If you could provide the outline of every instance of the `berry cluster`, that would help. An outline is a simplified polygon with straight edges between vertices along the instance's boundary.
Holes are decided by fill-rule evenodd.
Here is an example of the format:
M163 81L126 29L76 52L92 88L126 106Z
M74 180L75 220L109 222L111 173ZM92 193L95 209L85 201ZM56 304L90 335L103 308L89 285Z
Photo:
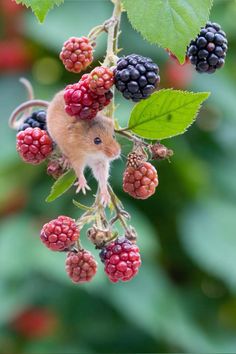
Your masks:
M40 111L33 112L30 116L26 118L19 128L18 131L22 131L28 128L39 128L46 131L47 130L46 119L46 113L44 110L40 110Z
M97 272L97 263L94 257L89 251L75 247L76 242L79 240L80 232L74 220L66 216L60 216L56 219L52 220L44 225L41 231L40 237L43 243L52 251L63 251L68 252L67 254L65 266L68 275L74 283L90 282ZM100 248L101 248L100 257L105 266L105 272L112 282L131 280L137 273L141 263L139 248L126 237L120 237L109 243L109 239L105 244L102 241ZM96 228L92 229L96 231L96 235L98 235Z
M23 161L34 165L39 164L45 160L51 153L53 149L53 143L51 139L46 131L39 128L26 128L26 130L21 131L16 135L17 142L16 147L19 154Z
M214 73L218 69L224 66L226 54L228 48L228 44L225 32L221 28L220 24L208 22L204 28L202 28L199 34L196 39L191 41L189 48L188 46L187 55L191 62L199 73Z
M84 37L79 38L73 37L67 40L64 44L60 54L60 58L62 61L64 65L67 70L75 73L79 73L84 70L92 63L93 59L93 48L88 38Z

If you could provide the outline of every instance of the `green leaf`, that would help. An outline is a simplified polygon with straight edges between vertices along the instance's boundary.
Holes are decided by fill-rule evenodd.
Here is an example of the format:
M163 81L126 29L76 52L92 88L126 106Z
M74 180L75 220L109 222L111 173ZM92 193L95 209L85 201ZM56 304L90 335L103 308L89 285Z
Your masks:
M47 14L49 10L50 10L56 5L58 6L64 2L64 0L15 0L17 4L21 4L26 6L27 8L30 7L38 19L41 23L44 21Z
M75 200L73 200L73 204L77 207L83 210L87 211L91 211L94 209L92 207L88 207L82 204Z
M66 172L66 173L59 177L52 187L49 195L46 199L46 202L52 202L66 192L74 183L76 179L76 176L73 170L70 170Z
M149 0L145 1L141 0L136 0L134 5L134 0L123 0L123 5L127 11L128 17L133 27L147 40L152 43L157 44L164 48L168 48L173 53L177 56L181 63L184 63L185 57L186 49L190 42L199 32L200 27L205 25L209 17L210 10L212 5L213 0Z
M207 99L210 94L206 92L198 93L168 89L163 89L153 94L147 99L142 101L135 106L131 113L128 129L141 137L149 139L165 139L184 133L188 127L192 124L196 117L199 109L203 101Z

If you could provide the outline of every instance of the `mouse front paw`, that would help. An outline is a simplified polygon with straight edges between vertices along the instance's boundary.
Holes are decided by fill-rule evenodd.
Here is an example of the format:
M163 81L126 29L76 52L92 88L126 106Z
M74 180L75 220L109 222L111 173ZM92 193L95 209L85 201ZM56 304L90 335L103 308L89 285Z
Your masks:
M110 195L107 189L105 189L100 192L101 204L105 207L110 204L111 200Z
M79 193L81 190L83 194L86 194L86 190L91 190L91 189L88 185L86 180L84 176L80 176L78 179L78 180L75 184L75 186L78 186L76 190L76 193Z

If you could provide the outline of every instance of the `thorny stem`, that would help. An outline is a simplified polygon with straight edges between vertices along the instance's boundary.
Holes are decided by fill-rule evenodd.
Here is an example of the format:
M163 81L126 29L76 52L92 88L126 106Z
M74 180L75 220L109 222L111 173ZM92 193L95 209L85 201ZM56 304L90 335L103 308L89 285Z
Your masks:
M104 65L106 65L110 67L116 65L117 58L118 44L119 30L121 17L122 9L121 0L113 0L114 4L115 4L112 16L107 22L107 33L108 31L107 47L106 56L104 61Z

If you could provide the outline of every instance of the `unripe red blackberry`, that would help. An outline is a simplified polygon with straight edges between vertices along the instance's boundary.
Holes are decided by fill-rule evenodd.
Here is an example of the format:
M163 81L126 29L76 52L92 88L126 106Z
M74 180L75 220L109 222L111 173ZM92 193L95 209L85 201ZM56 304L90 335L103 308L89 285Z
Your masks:
M139 249L136 244L134 244L125 237L119 237L114 241L109 244L105 247L104 247L100 253L100 257L105 266L105 271L109 278L113 282L124 281L128 281L132 279L136 275L141 264L141 260L140 256Z
M158 86L160 81L159 70L158 66L149 58L140 56L140 55L133 54L122 58L118 60L116 69L114 70L115 82L116 87L122 94L124 98L137 102L148 97L156 90Z
M92 280L92 279L95 275L97 271L97 263L93 256L89 251L85 250L80 250L77 252L69 252L66 259L66 271L68 275L74 283L79 283L88 282Z
M76 73L78 73L84 70L92 63L93 59L93 48L88 38L84 37L77 38L75 37L70 37L64 44L62 50L60 54L60 58L62 61L64 65L67 70Z
M46 131L39 128L27 128L27 130L21 131L17 134L17 142L16 147L19 154L23 161L35 165L40 163L44 161L51 153L53 149L53 142Z
M100 95L106 93L113 86L114 82L114 72L107 67L101 66L94 69L92 71L89 75L89 86L90 90Z
M200 73L214 73L218 69L224 66L226 54L228 47L228 43L225 32L221 28L220 24L208 22L205 27L202 28L199 34L195 39L191 41L189 46L187 50L187 56L189 57L190 61L195 67L196 70Z
M157 172L154 166L148 162L144 162L137 168L131 167L127 167L124 174L123 179L123 190L133 197L137 199L146 199L155 193L155 190L158 184L158 179Z
M94 225L87 231L87 235L89 239L96 247L97 248L102 248L106 242L110 239L111 239L112 235L110 230L102 230L98 229L96 225Z
M74 220L69 217L65 216L60 216L56 219L52 220L43 226L41 232L40 237L42 241L50 250L55 251L62 251L70 247L76 242L79 237L80 233Z
M47 170L47 174L55 179L57 179L64 173L64 169L63 168L59 162L58 160L53 160L48 162Z
M97 113L110 103L113 96L112 92L110 90L104 94L100 95L93 92L89 89L89 75L85 74L78 83L71 85L67 86L64 91L65 109L68 114L72 116L75 116L80 119L92 119L96 117Z
M30 127L31 128L39 128L42 130L47 130L46 123L46 113L44 110L40 110L40 111L33 112L30 116L26 118L19 128L18 131L21 131L26 129Z
M172 155L173 157L173 150L169 149L165 146L158 142L150 146L150 150L152 154L152 159L155 160L162 160L170 158Z

